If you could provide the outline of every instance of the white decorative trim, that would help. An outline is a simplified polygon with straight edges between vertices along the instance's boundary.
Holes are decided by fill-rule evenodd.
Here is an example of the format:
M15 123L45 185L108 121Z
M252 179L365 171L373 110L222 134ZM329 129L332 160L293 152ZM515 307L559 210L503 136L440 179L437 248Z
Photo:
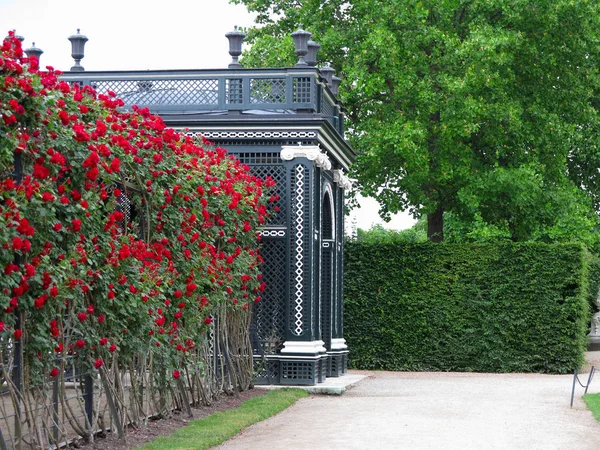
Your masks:
M333 192L330 183L326 183L325 191L324 196L327 195L329 196L330 208L332 234L331 239L335 241L336 232L336 228L335 217L336 219ZM335 175L335 171L334 171L334 177Z
M316 341L288 341L284 342L284 347L281 351L281 354L309 354L313 355L326 352L326 349L322 340Z
M343 170L333 170L334 180L334 182L338 184L341 188L345 189L349 189L352 187L352 183L348 177L344 175Z
M260 233L262 237L285 237L286 235L286 230L264 230L260 232Z
M304 180L305 176L304 171L305 166L300 164L295 167L296 175L295 197L294 208L296 235L295 246L295 257L296 275L295 294L295 304L294 308L295 312L294 318L295 318L293 334L300 336L303 331L303 322L304 272L304 202Z
M282 146L280 156L283 160L290 161L298 157L303 157L315 162L317 166L326 170L330 170L332 166L329 158L326 154L322 152L318 146L305 146L299 145L297 146Z
M190 137L203 136L209 139L263 139L267 138L284 139L309 139L317 137L317 133L313 131L208 131L198 132L190 131L185 134Z
M346 342L344 338L333 338L331 341L331 350L333 351L337 351L344 350L348 348L346 344Z
M329 357L329 351L328 353L316 355L307 356L299 355L290 355L288 356L279 354L273 355L264 355L264 359L275 361L282 360L297 360L316 361ZM263 355L254 355L253 354L254 358L258 358L262 359ZM348 353L347 350L345 353ZM343 353L345 352L338 352Z

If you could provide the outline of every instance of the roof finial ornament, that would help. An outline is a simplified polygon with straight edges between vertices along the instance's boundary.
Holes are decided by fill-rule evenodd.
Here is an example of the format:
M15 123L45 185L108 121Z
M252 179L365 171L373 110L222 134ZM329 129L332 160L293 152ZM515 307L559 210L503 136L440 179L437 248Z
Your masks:
M293 38L295 47L295 54L299 57L296 67L307 67L308 65L304 58L308 52L308 42L312 35L308 32L303 30L301 24L298 30L290 35Z
M72 48L72 52L71 56L75 61L75 65L69 70L79 72L86 70L81 66L80 62L84 57L84 50L85 44L89 39L85 36L80 34L80 28L77 28L77 34L71 36L67 39L71 42Z
M232 62L229 64L228 68L242 68L241 64L237 61L242 52L242 44L246 34L238 30L238 26L234 25L234 30L225 34L226 37L229 41L229 53L232 58Z
M41 55L45 52L39 48L37 48L35 42L32 42L32 47L25 49L24 51L27 55L29 58L34 57L38 60L38 65Z

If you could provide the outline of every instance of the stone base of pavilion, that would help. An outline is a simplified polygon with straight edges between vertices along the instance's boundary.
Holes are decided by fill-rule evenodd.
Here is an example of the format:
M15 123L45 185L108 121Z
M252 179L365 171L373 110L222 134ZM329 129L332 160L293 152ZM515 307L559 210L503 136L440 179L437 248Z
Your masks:
M348 361L348 350L322 352L314 355L290 354L280 354L259 356L254 355L255 385L276 385L289 386L312 386L321 385L332 379L346 377Z
M344 376L328 378L323 382L316 385L308 386L294 386L277 384L261 385L255 385L255 388L260 389L276 389L293 387L306 390L311 394L334 395L342 395L347 390L362 380L368 377L369 374L348 372Z

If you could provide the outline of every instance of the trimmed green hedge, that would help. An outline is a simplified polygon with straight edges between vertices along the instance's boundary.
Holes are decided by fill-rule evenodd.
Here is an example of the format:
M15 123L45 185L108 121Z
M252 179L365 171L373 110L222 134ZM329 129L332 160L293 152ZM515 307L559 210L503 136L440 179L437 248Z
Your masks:
M351 367L360 369L507 372L532 372L569 373L583 362L589 323L589 308L588 275L591 257L584 247L574 244L454 244L376 245L349 243L345 249L345 318L344 333L349 346Z

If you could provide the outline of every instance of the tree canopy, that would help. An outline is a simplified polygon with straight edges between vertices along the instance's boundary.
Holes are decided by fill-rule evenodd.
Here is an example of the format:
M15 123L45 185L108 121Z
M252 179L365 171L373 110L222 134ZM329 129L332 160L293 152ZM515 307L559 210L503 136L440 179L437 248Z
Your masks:
M354 170L362 192L380 200L383 216L403 210L428 217L428 239L442 241L444 213L449 213L468 230L490 226L499 234L518 241L545 236L582 232L589 233L597 221L600 153L597 144L598 124L597 97L600 80L598 70L600 4L585 0L331 0L326 2L311 0L231 0L256 13L259 27L248 31L252 46L243 59L247 65L271 65L290 60L283 49L286 41L274 42L303 25L322 46L319 61L330 61L343 81L339 92L349 114L348 137L360 156ZM571 230L571 215L576 214L575 229Z

